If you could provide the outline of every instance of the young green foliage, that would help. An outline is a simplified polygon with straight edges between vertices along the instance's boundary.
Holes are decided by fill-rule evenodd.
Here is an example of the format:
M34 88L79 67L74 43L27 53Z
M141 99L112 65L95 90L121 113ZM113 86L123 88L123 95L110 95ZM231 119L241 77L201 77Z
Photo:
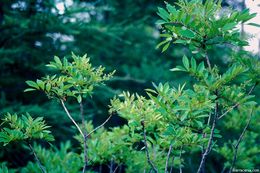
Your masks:
M166 52L171 43L187 45L195 57L188 58L184 54L181 66L174 67L171 71L184 72L195 79L191 85L181 85L175 87L169 83L154 85L154 89L146 89L146 96L125 92L111 100L109 114L116 114L127 121L125 125L106 130L100 126L94 128L91 122L84 122L82 99L92 94L94 87L109 79L113 73L106 75L103 67L93 68L86 55L82 57L72 54L72 62L65 58L62 60L56 56L49 66L58 72L54 75L45 77L35 82L31 81L25 82L31 87L24 91L43 90L49 98L59 99L67 114L81 134L74 137L82 144L84 152L80 155L67 150L72 147L68 144L62 145L60 150L53 151L36 147L36 151L43 162L46 166L46 170L61 172L68 171L77 172L83 167L83 172L92 169L86 166L100 166L107 165L111 173L125 167L126 172L170 172L177 169L187 172L197 169L198 173L205 172L205 169L216 169L215 165L209 162L210 153L214 152L214 158L219 162L219 157L224 159L223 170L231 170L236 166L248 168L253 168L260 163L256 155L259 148L256 144L259 139L259 127L257 123L259 118L255 116L259 111L259 106L252 93L259 83L260 75L259 59L255 58L244 51L234 51L232 55L228 60L229 65L226 70L220 70L217 64L212 64L209 50L220 44L230 44L234 46L243 46L248 44L246 40L240 37L240 32L236 26L253 18L256 14L250 14L248 10L222 12L221 1L205 0L193 0L189 1L179 0L174 7L166 2L166 9L158 8L158 14L163 19L159 22L162 26L165 39L157 47L163 46L162 50ZM14 131L9 140L5 138L10 130L3 129L0 139L6 144L13 140L36 139L45 135L35 135L36 132L23 132L24 125L11 116L5 120ZM64 104L68 97L76 98L81 108L82 128L75 122ZM22 170L26 173L30 170L37 172L39 168L35 168L34 163L30 163ZM84 156L84 164L79 158ZM26 121L35 122L28 117ZM74 167L67 167L68 163ZM254 146L249 149L247 145ZM48 163L50 157L52 162ZM199 161L198 156L202 156Z
M72 53L71 57L72 59L72 63L65 57L62 61L59 57L55 56L53 61L50 62L47 66L57 71L55 75L50 76L48 75L39 80L33 81L25 81L31 88L26 89L25 91L29 91L38 90L44 91L49 98L54 98L66 100L68 96L69 97L75 97L79 103L83 100L81 99L91 95L95 86L102 84L105 81L110 79L114 73L114 72L107 74L104 73L105 68L101 66L97 67L92 67L92 65L89 58L85 55L81 57L76 55Z
M2 126L0 133L0 143L1 143L5 146L12 142L27 141L31 141L39 139L42 140L49 142L54 140L54 138L51 134L50 130L47 130L51 127L49 125L48 127L42 117L32 118L28 113L24 115L18 116L17 114L13 114L7 113L2 120L1 126Z
M164 42L160 43L159 47L164 45L163 52L168 48L170 43L188 45L192 53L198 56L205 56L206 50L211 49L213 45L222 44L230 44L238 46L243 46L248 45L248 42L240 38L240 30L237 28L238 24L243 23L251 19L256 16L256 13L250 14L248 9L244 10L241 12L232 10L227 13L222 11L221 0L217 1L217 3L212 0L203 1L201 0L194 0L188 1L184 0L180 0L176 3L176 7L166 3L166 9L158 8L158 15L163 19L157 22L163 27L163 32L162 37L166 37Z

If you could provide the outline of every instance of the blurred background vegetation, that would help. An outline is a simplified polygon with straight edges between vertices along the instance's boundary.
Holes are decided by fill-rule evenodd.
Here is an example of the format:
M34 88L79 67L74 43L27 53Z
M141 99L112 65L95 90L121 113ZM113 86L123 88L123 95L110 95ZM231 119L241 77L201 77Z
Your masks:
M52 126L52 131L56 139L55 143L58 147L61 141L71 140L74 133L68 126L72 125L59 104L49 100L43 95L36 92L22 93L26 87L25 80L34 80L46 73L44 65L50 61L54 55L61 57L68 55L72 52L81 55L87 53L94 65L103 65L109 71L116 70L115 77L104 86L98 88L91 99L86 102L88 119L93 121L94 125L100 124L107 115L109 100L122 91L126 90L143 94L145 89L153 87L151 83L168 82L174 85L185 82L189 85L193 83L191 79L169 71L169 69L180 63L183 54L189 55L188 49L180 46L173 46L163 54L155 47L160 41L160 28L155 24L159 17L156 13L158 6L164 6L164 0L68 0L0 0L0 80L0 113L11 112L27 112L37 116L44 116L48 124ZM11 167L19 167L27 164L27 161L33 159L28 155L24 154L20 147L16 145L0 149L0 161L12 161ZM212 61L225 69L230 48L226 46L218 48L209 53ZM241 10L245 7L243 1L223 1L223 6L236 8ZM114 116L106 126L111 127L124 124L124 120ZM77 115L79 111L78 105L71 104L70 109ZM169 4L175 2L171 0Z

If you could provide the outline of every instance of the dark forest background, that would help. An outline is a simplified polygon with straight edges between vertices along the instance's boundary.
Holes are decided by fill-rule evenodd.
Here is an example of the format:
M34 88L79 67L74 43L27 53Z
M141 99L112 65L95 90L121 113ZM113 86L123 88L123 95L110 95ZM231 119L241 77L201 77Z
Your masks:
M163 54L155 47L160 41L160 28L155 24L159 18L156 13L158 6L164 6L164 0L71 0L0 0L0 113L11 112L23 113L28 112L36 116L44 116L48 124L52 126L52 131L56 140L54 144L58 144L62 141L71 140L74 133L68 126L72 125L69 119L65 116L61 106L54 101L50 101L44 95L37 92L24 93L23 91L26 87L25 81L38 79L47 72L45 66L55 55L61 57L68 56L73 52L80 55L87 53L94 65L103 65L109 71L116 70L114 78L107 82L106 86L98 87L92 98L87 101L87 108L88 119L93 121L94 125L100 124L108 114L109 99L125 90L144 94L144 89L153 87L151 83L168 82L174 85L185 82L189 85L193 83L192 79L170 72L169 69L180 63L183 54L191 54L186 48L179 46L172 46ZM0 161L12 161L11 167L18 167L26 165L31 156L24 154L22 149L16 145L12 145L6 148L0 148ZM225 56L229 55L229 47L220 47L210 53L213 61L224 69L226 65ZM223 1L223 6L239 9L245 8L242 1ZM114 116L105 127L118 126L124 124L124 120ZM70 108L74 114L78 114L78 105L71 104ZM175 2L171 0L169 4ZM220 56L224 58L214 58Z

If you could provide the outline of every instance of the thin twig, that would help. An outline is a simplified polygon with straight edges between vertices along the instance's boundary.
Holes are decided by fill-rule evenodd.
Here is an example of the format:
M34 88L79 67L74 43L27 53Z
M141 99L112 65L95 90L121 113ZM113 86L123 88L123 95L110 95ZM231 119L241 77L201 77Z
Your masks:
M218 102L216 99L215 111L213 119L213 122L210 135L206 150L204 152L202 156L202 157L199 168L198 167L197 173L201 173L203 166L204 168L206 158L209 153L211 149L211 145L213 140L214 134L214 130L216 125L218 114Z
M234 148L235 150L234 156L233 159L230 170L229 169L229 173L231 173L233 168L235 165L237 158L237 156L238 148L241 142L248 127L250 123L252 118L253 111L252 109L246 125L243 130L240 136L239 137L239 138Z
M232 106L226 111L224 113L217 118L220 119L222 118L234 109L239 106L239 103L237 103ZM250 95L253 91L257 85L257 83L255 83L250 89L248 93L246 94L249 95Z
M224 173L226 169L226 167L224 166L221 172L222 173Z
M93 133L97 130L102 127L109 121L112 116L112 112L107 119L100 125L87 134L86 137L87 138Z
M109 171L110 169L109 173L113 173L113 160L111 158L110 162Z
M172 145L171 143L167 154L167 156L165 166L165 173L169 172L168 171L168 164L170 156L172 149Z
M208 127L210 124L211 118L211 114L210 112L207 122ZM207 136L207 134L205 131L202 136L204 138L208 137ZM205 167L202 167L201 172L204 173L205 171ZM202 149L202 157L204 152L204 147L205 147L203 144Z
M209 58L207 53L205 53L205 55L206 61L210 71L211 71L212 68L211 65Z
M174 159L174 157L173 155L171 163L170 172L171 173L173 172Z
M158 171L154 164L153 163L150 158L149 150L148 149L147 140L145 127L144 120L141 121L141 122L143 133L144 142L146 153L147 158L148 162L154 171L154 172L158 173Z
M70 114L65 105L63 100L61 98L60 100L62 105L67 115L73 123L75 125L82 136L84 139L84 135L78 124L77 124L73 118Z
M118 166L114 169L113 173L116 173L116 171L119 167L119 165L116 165Z
M44 167L41 163L36 153L33 148L29 142L28 140L27 143L30 149L34 156L37 163L40 168L42 173L47 173Z
M80 114L82 121L83 134L84 134L83 142L84 158L84 164L83 168L82 173L85 173L87 168L88 163L87 148L87 139L86 134L87 134L85 122L84 113L84 109L82 101L80 103Z

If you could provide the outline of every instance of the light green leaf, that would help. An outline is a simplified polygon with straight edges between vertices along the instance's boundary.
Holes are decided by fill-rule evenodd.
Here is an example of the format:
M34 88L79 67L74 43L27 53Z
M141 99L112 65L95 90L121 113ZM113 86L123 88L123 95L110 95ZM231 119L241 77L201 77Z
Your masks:
M62 63L59 57L58 56L54 56L54 57L55 62L59 65L60 69L62 67Z
M195 72L197 67L196 61L192 56L191 61L191 67L194 72Z
M169 4L167 4L166 7L169 12L172 13L173 16L177 16L178 13L177 12L176 8L173 6Z
M24 92L28 92L36 90L37 89L32 88L28 88L24 90Z
M36 82L32 81L28 81L30 80L26 81L26 84L34 88L40 89L39 88L39 87Z
M184 40L179 39L175 41L174 42L174 43L183 44L185 45L187 42L188 41Z
M78 103L81 103L82 99L81 95L78 95L77 98Z
M188 29L184 29L186 30L181 30L180 33L183 37L190 38L191 39L195 37L195 33L192 31Z
M170 42L169 42L165 45L164 46L162 50L162 52L165 52L168 48L170 44Z
M168 21L169 17L169 13L164 9L159 7L158 10L159 11L158 15L163 19L166 21Z
M228 23L224 25L222 29L223 31L227 31L232 29L238 24L235 22L231 22L233 23Z
M203 72L203 71L205 68L204 62L201 62L198 66L197 70L199 73Z
M184 66L188 71L189 69L189 62L188 58L184 55L182 61Z
M177 66L174 68L170 69L170 71L188 71L186 69L181 66Z

